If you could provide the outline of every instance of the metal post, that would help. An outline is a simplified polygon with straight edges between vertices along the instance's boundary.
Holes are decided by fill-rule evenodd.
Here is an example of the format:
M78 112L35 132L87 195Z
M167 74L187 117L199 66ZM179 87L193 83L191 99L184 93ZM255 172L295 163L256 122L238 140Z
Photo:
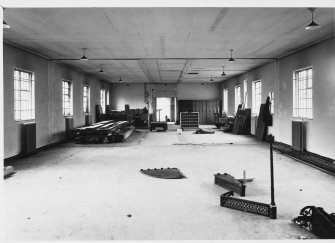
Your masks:
M274 136L270 134L268 137L270 144L270 164L271 182L271 218L276 219L276 215L277 213L274 196L274 179L273 162L273 145L272 147L274 140Z

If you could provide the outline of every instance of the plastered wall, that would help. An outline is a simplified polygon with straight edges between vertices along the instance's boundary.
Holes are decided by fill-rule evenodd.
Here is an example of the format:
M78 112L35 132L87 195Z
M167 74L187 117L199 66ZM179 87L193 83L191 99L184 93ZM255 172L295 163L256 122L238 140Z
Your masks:
M216 99L220 98L220 84L208 84L204 86L201 86L200 83L190 83L184 84L180 83L178 84L167 84L166 86L162 84L131 84L128 87L124 84L120 84L110 85L111 94L110 95L110 103L112 108L118 110L124 110L124 105L129 104L131 108L142 108L146 106L145 99L146 94L149 102L151 105L152 96L155 97L157 96L162 97L175 97L179 100L207 100Z
M65 79L72 82L73 92L73 110L74 126L76 127L84 125L85 121L82 105L82 92L84 83L90 84L90 109L94 122L95 116L95 104L99 104L100 100L100 91L101 87L110 88L107 84L89 76L38 56L17 48L10 45L4 44L4 135L4 158L8 158L17 155L21 152L21 126L25 121L14 121L14 91L13 72L14 68L18 68L34 72L35 80L35 110L36 132L36 144L37 148L63 140L65 137L65 120L62 114L62 80Z
M259 79L262 81L262 103L264 103L269 92L273 91L275 96L274 109L274 122L269 131L274 135L276 140L287 144L292 145L293 96L293 71L308 67L313 67L313 120L307 120L307 130L306 145L308 151L332 158L335 158L335 151L333 143L335 140L335 81L335 42L333 37L306 48L298 52L279 59L236 77L234 77L222 83L220 94L222 99L222 90L227 87L229 91L229 102L228 113L233 115L235 107L234 87L238 84L241 84L242 99L243 97L243 81L248 80L248 102L250 108L252 103L252 82Z

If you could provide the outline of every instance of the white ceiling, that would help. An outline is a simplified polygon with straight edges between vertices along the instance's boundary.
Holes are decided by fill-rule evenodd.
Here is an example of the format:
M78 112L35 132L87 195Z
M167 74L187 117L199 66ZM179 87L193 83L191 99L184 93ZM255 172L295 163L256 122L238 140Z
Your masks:
M98 78L110 82L118 82L121 76L123 81L132 83L137 82L173 83L180 82L199 82L208 81L212 78L216 83L249 70L315 42L334 35L334 8L318 8L314 15L315 21L323 27L315 30L305 30L304 27L311 22L311 13L305 8L187 8L175 7L173 8L32 8L23 9L17 8L4 10L4 20L11 25L11 29L4 29L4 41L77 68ZM87 48L86 55L90 60L86 61L78 60L83 54L82 48ZM234 49L233 56L236 61L231 63L226 60L230 57L230 49ZM227 77L221 77L223 66ZM100 65L103 65L104 73L99 73Z

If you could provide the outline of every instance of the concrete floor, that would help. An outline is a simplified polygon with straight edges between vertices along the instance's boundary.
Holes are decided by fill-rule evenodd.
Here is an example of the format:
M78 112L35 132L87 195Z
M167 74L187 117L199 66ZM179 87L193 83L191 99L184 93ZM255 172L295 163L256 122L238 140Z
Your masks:
M158 132L143 131L136 131L127 143L100 145L80 145L69 143L40 152L28 158L20 159L20 165L15 166L17 173L4 181L5 240L216 240L297 239L301 236L316 237L291 222L292 218L296 217L304 206L311 205L322 207L328 212L335 212L334 200L335 190L335 182L334 177L276 152L274 156L276 202L278 211L278 219L274 220L265 217L221 207L219 203L221 194L228 191L214 184L214 174L218 172L231 174L237 178L242 178L243 170L247 170L247 177L256 178L253 182L247 184L246 199L270 204L269 145L255 140L250 136L228 134L218 131L214 134L198 135L187 131L178 136L176 131ZM177 167L188 178L179 180L167 180L154 178L141 174L139 169Z

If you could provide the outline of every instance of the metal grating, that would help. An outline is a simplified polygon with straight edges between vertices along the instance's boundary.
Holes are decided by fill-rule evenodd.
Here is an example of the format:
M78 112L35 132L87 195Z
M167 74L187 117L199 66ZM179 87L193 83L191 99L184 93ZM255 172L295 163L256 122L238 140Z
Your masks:
M240 199L232 197L235 194L231 191L221 195L220 200L220 206L225 207L237 210L251 213L269 217L273 219L277 218L276 217L276 206L272 207L271 205L258 202L250 201L251 200Z
M199 112L181 112L180 115L180 126L183 131L188 130L195 130L199 128Z

